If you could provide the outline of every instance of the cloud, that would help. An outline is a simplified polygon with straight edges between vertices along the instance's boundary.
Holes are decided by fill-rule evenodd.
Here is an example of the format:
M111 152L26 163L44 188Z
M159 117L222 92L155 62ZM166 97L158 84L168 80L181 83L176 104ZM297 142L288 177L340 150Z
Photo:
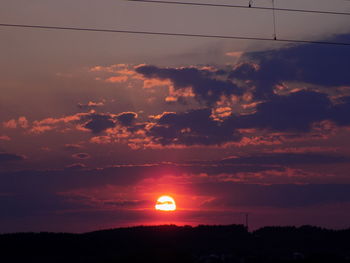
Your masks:
M210 108L206 108L197 110L191 110L180 113L165 113L156 118L156 124L149 129L147 135L149 135L155 143L162 145L221 145L228 142L238 142L245 136L251 136L245 131L248 129L255 129L254 137L265 130L271 131L266 135L271 135L272 132L293 133L301 137L315 129L315 123L320 123L324 121L331 121L338 125L350 125L350 118L348 114L350 107L350 100L347 96L343 102L336 104L332 103L328 96L322 93L310 91L300 91L285 95L275 95L268 100L257 105L255 111L249 114L234 114L230 111L214 111ZM230 108L221 108L226 110Z
M93 113L83 117L86 121L83 125L83 127L90 130L94 133L97 134L102 132L109 128L112 128L116 126L116 122L113 115L107 114L101 114Z
M147 205L151 207L152 202L148 200L117 200L115 201L105 201L104 204L105 205L117 207L136 207L143 206Z
M334 105L330 111L330 116L331 120L335 121L338 125L345 126L346 126L350 125L350 118L349 114L350 110L350 96L348 96L342 98L339 104Z
M350 125L350 118L348 114L350 110L350 97L344 97L336 103L332 102L328 95L319 92L303 90L284 95L274 95L269 99L256 105L253 112L246 114L235 113L231 107L205 108L190 110L183 112L165 112L156 116L150 116L149 120L142 125L135 122L137 114L132 112L127 112L116 115L106 115L86 116L90 121L83 127L90 128L95 133L103 131L108 128L112 128L119 124L123 126L128 126L128 132L120 130L115 134L110 134L106 137L96 138L93 141L109 143L115 141L119 142L122 134L124 143L134 144L137 140L140 147L163 146L171 147L176 146L201 146L223 145L228 143L253 144L266 144L281 143L281 140L300 138L306 138L309 134L321 138L325 133L329 133L338 126L344 125ZM327 123L330 124L326 131L322 127ZM90 119L96 117L96 122Z
M64 147L65 150L69 151L73 151L78 150L82 148L84 148L79 144L65 144Z
M314 153L270 153L266 154L254 155L243 157L230 157L222 160L221 163L228 164L244 164L265 165L263 164L271 165L275 164L276 165L286 166L290 165L305 164L320 164L343 163L348 163L350 160L350 158L345 156L328 154Z
M263 103L257 105L255 114L253 114L238 116L234 116L229 120L232 121L232 125L238 128L248 128L269 129L277 131L300 131L304 132L309 131L312 123L332 118L331 109L333 106L327 95L321 93L308 91L300 91L286 95L278 95L274 96L269 100Z
M116 116L115 114L103 113L97 113L92 109L89 113L77 113L73 115L63 116L65 117L56 118L52 117L37 121L33 121L31 129L30 127L30 132L35 133L42 133L46 131L56 130L57 131L65 132L68 130L89 130L93 133L97 134L102 132L109 128L113 128L117 125Z
M217 197L216 199L208 202L203 206L208 207L281 207L285 208L292 207L305 207L324 204L345 203L350 202L350 184L307 184L303 185L295 184L275 184L271 185L249 184L245 184L228 182L214 183L194 185L198 191L209 195L213 195Z
M333 127L330 131L337 126L350 126L350 97L347 93L331 88L336 87L350 86L350 82L347 72L350 65L346 55L349 51L343 47L330 48L322 45L305 44L274 50L259 52L252 52L242 55L241 62L231 69L200 68L194 67L170 68L163 68L143 64L134 70L146 78L172 82L174 91L190 89L198 101L204 102L207 108L199 110L195 109L180 113L165 114L149 129L147 134L151 137L154 143L162 145L221 145L226 142L237 142L244 137L245 142L250 141L249 136L244 130L255 129L255 137L258 133L277 132L281 135L291 133L300 138L305 137L307 133L318 133L322 136L321 131L316 131L316 126L322 123L329 122ZM324 89L314 87L305 89L301 83L306 83L322 86ZM299 88L291 89L286 82L298 83ZM169 100L176 102L181 96L169 96ZM350 35L335 37L344 41L349 39ZM277 87L283 87L283 92L276 92ZM332 93L337 93L337 99L332 98ZM236 96L236 101L232 103L232 95ZM201 129L195 126L200 126L197 122L203 123ZM260 142L265 142L262 135ZM211 116L207 117L210 109ZM255 140L255 144L260 143Z
M86 165L79 163L73 163L75 164L71 164L65 167L66 169L70 169L77 170L86 168Z
M338 126L350 126L350 118L348 114L350 107L350 97L342 97L333 102L328 95L320 92L302 90L285 94L276 94L262 102L256 104L253 111L245 112L237 112L234 107L215 106L189 110L182 112L164 112L156 116L152 115L142 122L137 122L138 115L134 112L124 112L115 114L109 113L98 113L94 111L57 118L47 118L33 123L29 128L31 132L41 132L49 130L55 130L65 132L69 130L76 130L89 131L98 135L90 140L96 143L125 143L134 148L146 147L203 146L211 146L238 143L245 145L250 143L255 144L269 144L277 142L273 135L274 131L279 134L278 139L288 138L289 134L301 138L313 133L323 136L325 132L329 133ZM328 131L321 129L327 121L328 125Z
M190 87L195 97L198 101L203 102L208 105L211 105L220 100L222 96L241 95L242 91L239 87L229 80L222 80L218 78L215 73L207 69L199 69L194 67L180 68L160 68L155 66L143 65L136 68L135 71L140 74L149 79L170 80L173 84L175 90L184 90Z
M99 102L90 101L86 103L78 103L78 108L83 109L90 109L104 106L104 102L103 101Z
M278 95L274 96L269 100L256 106L256 113L246 115L234 116L227 122L233 122L230 124L238 128L245 128L268 129L278 131L307 132L311 130L313 124L319 122L328 120L334 122L338 125L350 125L350 118L347 113L350 108L350 100L347 96L342 103L336 104L332 103L328 96L322 93L310 91L300 91L285 95Z
M73 129L77 125L82 117L88 115L88 113L78 113L76 114L57 118L51 117L40 120L37 120L32 122L30 128L29 126L29 131L30 133L39 134L49 131L55 130L64 131L62 130Z
M0 196L0 205L2 208L0 215L3 220L7 218L14 219L18 220L22 218L26 218L35 216L38 221L42 216L57 212L58 211L66 210L85 209L90 207L82 203L77 203L67 202L66 197L51 193L41 189L42 190L30 193L26 193L12 194Z
M25 159L25 157L21 155L8 153L2 152L0 152L0 163L7 162L17 161L21 161Z
M112 76L114 77L109 77L106 81L106 82L113 83L122 83L127 81L128 79L128 77L126 76Z
M131 126L135 120L138 116L136 113L132 112L124 112L119 114L118 113L117 120L122 124L120 125L127 126Z
M212 113L210 109L202 109L198 110L193 110L182 113L165 113L158 119L157 124L153 126L149 129L148 134L157 143L164 145L168 145L177 144L190 146L193 145L216 145L231 141L239 141L241 138L240 134L232 129L227 129L224 124L211 118Z
M0 140L8 141L12 140L11 139L9 136L5 135L0 135Z
M219 161L208 163L189 163L179 164L175 163L163 164L125 165L101 167L102 168L69 169L55 170L34 170L10 171L0 173L0 192L19 193L38 191L36 189L43 189L50 192L59 192L68 191L74 189L94 188L108 185L127 186L136 184L146 178L161 177L168 174L176 176L180 176L184 174L199 174L204 173L210 176L215 176L225 173L229 174L250 172L254 173L269 170L281 171L280 167L268 165L246 165L242 164L236 165ZM78 164L73 165L83 168L85 167Z
M228 52L224 54L227 56L233 57L238 58L239 58L245 53L241 51L237 51L235 52Z
M11 120L4 122L3 125L5 128L9 128L12 129L17 128L17 121L15 119L11 119Z
M17 119L12 119L8 121L3 123L3 125L6 129L7 128L13 129L18 127L19 128L28 128L28 120L23 116L22 116Z
M61 170L32 170L0 172L0 203L3 208L0 214L2 220L34 217L38 220L47 216L61 214L66 215L90 211L99 215L116 208L115 213L119 213L121 208L130 210L142 207L151 207L150 200L144 198L121 196L120 194L129 193L130 186L152 192L153 186L169 184L174 189L187 189L191 196L204 196L207 201L200 207L202 202L198 202L198 208L219 208L224 207L230 209L243 206L250 207L285 207L308 206L327 203L348 202L350 197L350 185L341 186L332 184L320 185L297 185L293 184L275 185L267 185L263 183L274 183L272 177L290 177L290 171L278 166L272 161L266 163L262 160L255 163L251 158L246 162L242 156L241 162L220 161L178 164L167 164L123 165L92 169L78 163L72 164ZM150 178L150 187L142 182ZM250 183L260 180L261 184ZM293 171L297 174L301 174L301 171ZM269 156L271 161L274 156ZM126 221L132 219L126 217ZM304 156L300 155L299 160ZM246 182L245 184L236 182Z
M72 157L78 159L86 159L90 158L90 155L87 153L75 153L77 154L73 154Z
M91 131L94 135L90 142L101 143L124 143L133 148L160 147L164 146L173 147L229 145L266 144L282 143L285 138L307 138L308 134L323 136L327 132L316 127L328 122L329 126L329 134L338 127L350 125L350 95L339 88L350 84L346 73L350 62L346 58L347 50L342 47L331 48L320 45L304 44L275 50L237 54L241 57L238 65L222 67L199 67L192 66L173 68L164 68L148 65L140 65L133 68L129 65L118 64L107 67L98 66L90 69L94 73L137 75L139 79L154 82L154 85L169 85L169 94L161 94L166 103L163 109L158 113L159 118L150 118L140 123L137 114L133 112L99 113L92 111L59 118L48 118L30 123L23 117L5 122L4 126L9 128L30 127L30 132L39 133L52 130L64 132L71 130ZM90 101L86 104L79 104L83 107L98 107L101 102ZM194 96L199 103L183 105L184 101ZM322 90L320 87L305 88L303 82L324 86ZM294 89L287 87L289 81L297 82L298 88ZM287 88L282 92L276 92L276 86ZM338 37L347 39L350 35ZM152 114L158 114L151 109ZM173 110L178 112L165 112ZM179 101L181 105L176 105Z
M230 78L251 81L252 85L256 86L255 95L257 99L272 97L275 85L290 81L295 82L300 82L329 87L342 86L349 86L350 82L348 69L350 68L350 61L348 58L350 55L349 49L343 46L335 46L331 48L325 45L309 44L290 46L285 48L266 51L246 53L242 60L244 62L237 66L230 74ZM333 38L333 41L337 41L350 42L350 34L346 35L340 35Z

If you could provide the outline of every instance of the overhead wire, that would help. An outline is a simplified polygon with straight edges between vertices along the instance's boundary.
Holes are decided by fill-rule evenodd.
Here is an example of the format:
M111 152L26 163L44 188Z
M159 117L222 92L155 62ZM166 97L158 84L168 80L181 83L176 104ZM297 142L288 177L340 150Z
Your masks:
M152 0L126 0L124 1L132 2L147 3L160 4L181 5L199 6L214 7L238 8L247 9L273 10L278 11L292 12L309 13L325 14L334 15L341 15L350 16L350 12L339 12L333 11L311 10L303 9L281 8L273 8L269 7L253 6L251 0L247 6L243 5L220 4L206 3L188 2L174 1Z
M92 32L115 33L131 34L150 35L168 36L185 37L207 38L228 39L245 40L268 41L282 42L295 43L303 43L327 45L350 46L350 43L345 42L329 41L322 41L291 39L284 39L278 38L278 39L258 37L252 37L232 35L217 35L199 34L181 33L167 32L147 31L131 30L111 29L95 28L79 27L57 26L38 25L20 24L16 24L0 23L0 27L15 28L37 29L48 30L74 31Z

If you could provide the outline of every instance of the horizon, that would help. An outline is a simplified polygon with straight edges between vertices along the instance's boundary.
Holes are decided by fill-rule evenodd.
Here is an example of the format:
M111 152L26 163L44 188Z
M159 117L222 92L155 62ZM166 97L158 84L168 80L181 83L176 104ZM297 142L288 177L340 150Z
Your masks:
M288 225L283 226L279 225L277 226L269 225L259 228L252 230L248 228L242 224L231 224L223 225L219 224L215 225L216 224L210 225L205 224L193 225L185 225L169 224L155 225L149 224L151 225L139 225L116 227L114 228L98 229L85 232L49 232L45 231L37 232L10 232L8 233L4 232L0 232L0 235L7 235L30 234L63 234L80 235L96 233L101 232L107 232L121 230L137 229L150 228L148 229L155 228L164 228L168 227L188 229L188 228L192 229L201 228L228 228L232 227L237 228L241 228L245 229L248 234L253 234L262 230L276 230L291 229L298 230L311 229L331 232L335 232L350 231L350 228L338 229L327 228L319 226L309 225L302 225L298 226Z

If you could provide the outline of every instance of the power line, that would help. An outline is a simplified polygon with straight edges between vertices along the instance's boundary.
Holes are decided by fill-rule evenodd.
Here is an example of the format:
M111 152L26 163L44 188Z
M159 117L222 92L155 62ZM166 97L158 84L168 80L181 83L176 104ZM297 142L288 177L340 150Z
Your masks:
M240 5L218 4L205 3L187 2L173 1L151 0L126 0L124 1L135 2L147 3L162 4L183 5L197 6L216 7L238 8L247 9L273 10L271 7L262 7L250 5L246 6ZM305 13L330 14L328 15L345 15L349 16L350 14L349 12L337 12L333 11L311 10L300 9L282 8L274 8L275 11L296 12Z
M308 40L286 39L279 39L256 37L235 36L231 35L212 35L200 34L178 33L166 32L144 31L123 30L115 29L108 29L90 28L72 27L52 26L38 25L16 24L12 24L0 23L0 27L22 28L55 30L78 31L94 32L113 33L137 34L146 35L174 36L183 37L211 38L224 39L248 40L265 41L285 42L290 43L307 43L314 44L331 45L346 46L350 46L350 43L342 42L316 41Z

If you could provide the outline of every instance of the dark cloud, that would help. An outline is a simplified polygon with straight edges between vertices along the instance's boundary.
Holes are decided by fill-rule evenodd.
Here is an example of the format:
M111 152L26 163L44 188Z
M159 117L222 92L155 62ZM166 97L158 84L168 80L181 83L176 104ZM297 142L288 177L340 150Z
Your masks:
M69 151L73 151L78 150L84 147L80 146L82 145L76 144L65 144L64 147L65 150Z
M163 145L169 145L176 144L189 146L194 145L219 145L228 142L236 142L240 140L243 135L239 133L239 129L249 129L266 130L284 132L296 132L302 134L310 131L314 123L327 120L332 121L339 125L350 125L350 100L347 96L342 103L333 105L326 94L309 91L300 91L287 95L275 95L269 100L258 105L254 113L246 115L233 115L221 121L214 120L211 116L212 112L210 108L189 111L181 113L165 113L160 117L155 126L150 129L148 133L156 143Z
M194 110L182 113L166 113L161 116L156 125L149 130L148 135L152 137L154 141L162 145L170 145L174 144L187 145L218 145L230 141L239 141L241 138L240 134L231 129L227 129L224 123L216 121L211 118L211 109L201 109L199 110Z
M83 120L87 120L84 124L84 128L90 129L93 133L97 134L102 132L109 128L112 128L116 126L116 122L112 116L108 114L99 114L93 113L83 117Z
M211 105L220 100L221 96L229 96L235 94L242 95L242 90L237 86L229 80L221 80L214 78L216 77L215 73L207 70L203 70L192 67L186 68L161 68L154 66L149 66L147 65L136 68L136 72L141 74L147 78L154 78L164 80L170 80L174 85L174 89L182 89L192 87L192 90L195 96L198 101L206 103L207 105Z
M25 159L25 157L21 155L8 153L0 152L0 163L5 162L17 161L21 161Z
M254 98L252 102L260 101L252 114L239 115L238 113L230 116L220 122L214 121L210 116L211 107L200 110L194 110L183 113L173 113L165 114L149 132L155 142L165 145L177 144L182 145L219 145L226 142L239 141L243 136L237 130L250 128L251 129L298 133L301 137L305 133L310 131L315 123L329 120L340 126L350 125L350 97L343 97L337 102L332 101L327 94L316 91L299 91L281 95L274 92L275 86L289 81L310 83L330 88L337 86L349 86L350 50L341 46L333 47L311 44L302 44L275 50L248 53L244 55L243 62L230 71L226 70L211 71L192 67L184 68L161 68L154 66L140 66L135 70L147 78L167 79L173 82L175 89L180 89L191 87L197 99L204 102L209 106L214 105L221 97L235 94L241 95L243 91L227 79L244 81L247 91L254 90ZM346 42L350 40L350 34L334 37L334 40Z
M157 121L156 125L149 129L148 134L153 140L153 141L162 145L184 145L188 146L197 145L219 145L228 142L238 142L243 136L238 130L248 128L252 129L285 132L295 132L301 135L311 130L314 123L329 120L334 122L339 125L350 125L350 100L347 96L342 103L333 105L326 94L309 91L300 91L287 95L275 95L269 100L258 105L254 113L246 115L233 115L221 121L215 120L211 117L212 111L210 108L195 110L179 113L164 113Z
M72 157L78 159L86 159L90 158L90 155L87 153L75 153L77 154L73 154Z
M70 210L78 209L87 208L88 206L82 203L76 203L68 202L67 198L56 194L48 192L43 189L37 189L37 192L25 193L20 193L5 195L0 195L0 205L1 207L0 216L2 219L11 218L17 218L46 215L49 213L53 213L61 210L72 209Z
M239 116L233 116L230 121L232 121L232 125L238 128L249 128L268 129L280 131L302 131L304 132L310 130L312 124L323 120L332 119L332 104L327 95L320 93L308 91L299 91L288 95L278 96L273 96L270 100L258 105L254 114Z
M237 157L227 158L221 161L221 163L226 164L244 164L265 165L263 164L272 165L279 165L283 166L287 165L310 164L320 164L341 163L345 163L350 162L350 158L345 156L325 154L307 153L271 153L269 154L265 154L255 155L243 157Z
M83 127L89 129L94 133L97 134L102 132L106 130L107 129L117 127L118 123L123 126L132 126L137 118L137 114L133 112L124 112L117 115L109 114L103 114L93 113L86 115L82 117L81 121L83 121Z
M330 114L332 120L336 122L338 125L345 126L350 125L350 96L346 97L343 97L340 103L335 105L336 106L332 107Z
M259 99L273 96L273 89L275 85L286 81L303 82L329 87L336 86L350 86L349 72L350 62L350 50L344 46L337 46L331 47L324 45L308 44L304 44L275 50L247 53L244 57L247 62L243 63L230 73L230 77L235 79L248 80L252 81L252 84L256 86L255 96ZM350 35L343 35L332 38L332 41L350 42ZM257 63L258 67L255 66L251 63Z
M246 135L242 133L242 129L251 129L293 133L300 137L306 133L311 131L315 124L324 121L331 121L338 125L350 125L350 97L344 97L339 99L337 103L332 102L328 95L319 92L302 90L284 95L279 95L275 94L257 105L254 112L250 114L233 114L221 120L214 119L213 114L213 109L209 107L205 108L176 113L174 112L165 112L157 119L154 124L148 126L136 123L137 114L133 112L125 112L117 115L92 113L82 117L84 127L89 129L94 133L100 133L106 129L115 127L117 125L127 126L129 132L134 132L141 129L146 131L147 136L149 136L153 142L164 146L173 145L183 145L187 146L200 145L221 145L230 142L238 142ZM66 149L71 149L76 148L75 145L66 145Z
M153 203L149 200L123 200L121 201L107 201L103 202L103 204L112 206L117 207L136 207L142 205L146 205L151 206L152 204Z
M286 80L301 81L326 86L337 86L350 85L349 73L350 63L349 57L350 55L350 50L343 46L335 46L331 48L327 46L323 45L306 44L284 49L264 52L251 53L248 56L254 59L258 59L262 68L267 71L277 69L277 67L285 69L281 75L277 74L280 80ZM333 41L350 42L350 34L348 35L342 35L334 37Z
M247 62L239 65L231 72L229 72L229 78L233 79L237 79L246 81L246 85L248 82L248 88L254 87L254 99L264 99L269 98L274 95L273 90L275 85L279 83L279 79L287 69L283 69L276 66L273 71L265 71L261 69L263 67L260 65L256 65L251 62Z
M203 206L211 206L215 207L226 206L247 206L280 207L301 207L334 203L343 203L350 202L350 184L307 184L303 185L291 184L275 184L271 185L249 184L245 184L226 182L221 183L199 184L193 186L200 192L209 195L213 195L218 197L217 199L207 203Z
M310 91L299 91L288 95L274 96L268 101L265 102L258 105L254 114L238 116L234 116L227 122L231 122L231 125L238 128L247 128L268 129L278 131L293 131L306 132L310 130L313 123L328 120L332 121L339 125L350 125L350 117L348 113L350 108L350 101L349 97L344 98L343 102L339 104L333 104L326 94Z
M283 171L279 167L268 165L251 165L224 163L220 161L216 162L204 163L166 164L114 166L94 169L89 168L81 169L85 166L77 164L73 165L72 169L54 170L30 170L6 172L0 173L0 193L6 192L11 193L28 193L35 192L39 189L44 189L49 192L59 192L68 191L74 189L93 188L108 185L112 185L125 186L132 185L146 178L152 178L156 175L171 174L175 176L180 176L184 174L196 174L205 173L211 176L218 175L224 173L232 173L249 172L251 173L270 170ZM76 167L80 169L73 169Z
M86 165L79 163L73 163L75 164L71 164L65 167L66 169L70 169L77 170L86 168Z
M131 126L134 122L137 117L137 114L133 112L123 112L125 113L121 113L117 116L117 120L122 124L120 125L127 126Z

